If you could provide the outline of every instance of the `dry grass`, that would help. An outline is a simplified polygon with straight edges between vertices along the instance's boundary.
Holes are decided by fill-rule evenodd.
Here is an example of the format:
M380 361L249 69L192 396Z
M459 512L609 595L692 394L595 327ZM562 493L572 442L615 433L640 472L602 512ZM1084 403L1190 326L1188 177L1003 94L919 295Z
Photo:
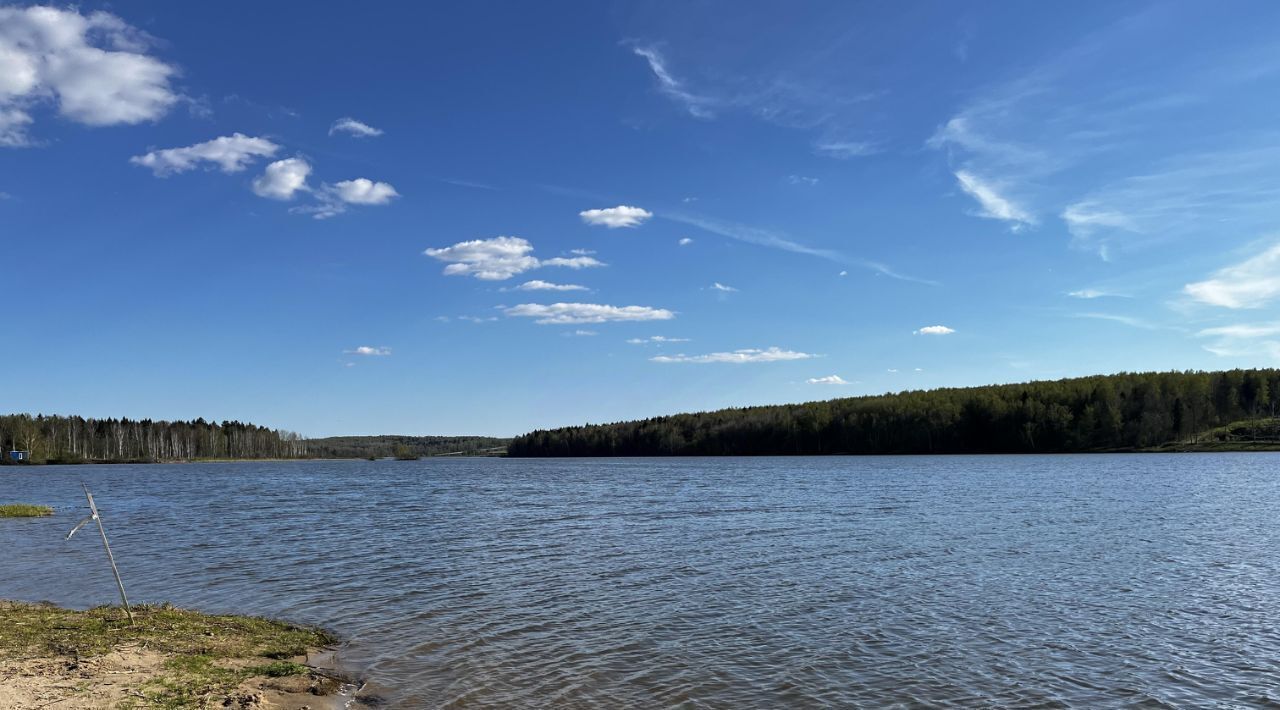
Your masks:
M126 648L142 648L165 656L160 672L138 688L137 697L121 707L172 708L201 708L218 706L247 681L257 678L274 678L311 674L310 668L290 660L334 643L334 638L321 630L296 626L254 617L208 615L167 606L134 606L135 623L130 625L119 607L100 607L86 611L72 611L49 605L0 601L0 661L60 658L75 660L102 656Z

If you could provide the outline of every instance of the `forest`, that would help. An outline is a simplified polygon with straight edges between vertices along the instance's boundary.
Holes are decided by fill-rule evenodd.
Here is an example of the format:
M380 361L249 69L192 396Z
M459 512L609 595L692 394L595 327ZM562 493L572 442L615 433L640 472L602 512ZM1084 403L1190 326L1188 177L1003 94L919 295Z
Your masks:
M1274 418L1280 406L1280 369L1257 369L1210 372L1125 373L1020 384L941 389L663 416L643 420L535 431L515 438L507 453L515 457L893 454L1054 453L1153 450L1259 448L1265 443L1279 444Z
M307 441L309 455L318 458L382 458L389 457L410 458L452 455L462 456L503 454L510 439L473 436L426 436L382 435L378 436L346 436L311 439Z
M126 418L93 419L76 416L58 416L15 414L0 416L0 447L5 451L0 463L11 463L8 453L13 450L30 451L30 463L145 462L208 459L308 458L307 441L297 433L233 421L207 422L203 418L190 421L131 420Z
M164 421L17 414L0 416L0 464L14 463L7 453L13 450L30 451L29 463L136 463L214 459L361 458L412 458L448 455L494 455L504 453L509 439L462 436L350 436L307 439L296 433L236 421L208 422L201 418L191 421Z

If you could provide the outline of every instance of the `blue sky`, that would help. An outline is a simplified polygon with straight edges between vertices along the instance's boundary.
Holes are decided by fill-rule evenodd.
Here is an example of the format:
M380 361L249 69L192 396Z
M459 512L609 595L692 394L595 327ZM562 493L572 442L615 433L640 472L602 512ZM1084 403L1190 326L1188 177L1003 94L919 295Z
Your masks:
M316 436L347 433L514 434L538 427L635 418L679 411L1124 371L1275 366L1280 354L1280 9L1273 2L1203 3L474 3L359 6L311 3L304 14L279 3L85 3L75 6L0 5L0 235L4 258L3 410L128 417L242 419Z

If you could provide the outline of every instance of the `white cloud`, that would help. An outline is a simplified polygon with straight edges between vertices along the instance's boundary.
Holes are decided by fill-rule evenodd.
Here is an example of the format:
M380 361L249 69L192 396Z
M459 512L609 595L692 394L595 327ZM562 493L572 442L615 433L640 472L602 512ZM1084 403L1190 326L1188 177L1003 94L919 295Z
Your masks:
M1233 357L1268 357L1274 360L1280 360L1280 341L1275 338L1280 335L1280 322L1258 324L1239 324L1209 328L1199 331L1196 337L1213 338L1212 342L1203 346L1205 350L1220 356Z
M1183 291L1196 300L1206 304L1235 309L1258 308L1280 297L1280 244L1276 244L1263 252L1240 263L1218 270L1208 280L1187 284Z
M1071 234L1078 239L1087 239L1093 236L1101 228L1138 232L1133 220L1127 215L1101 207L1097 202L1083 201L1066 206L1059 217L1066 223Z
M161 177L190 170L202 163L213 163L226 173L232 173L244 170L251 163L260 158L273 157L281 147L266 138L245 136L239 132L229 136L224 136L190 146L158 150L130 158L131 163L151 169L156 175Z
M1154 324L1142 319L1134 317L1115 314L1091 312L1072 314L1072 317L1107 321L1119 323L1131 327L1149 330L1161 330L1162 326Z
M595 250L585 249L571 249L570 253L581 256L593 255L597 253Z
M1212 336L1238 338L1256 338L1280 335L1280 323L1270 323L1266 324L1240 324L1216 327L1204 329L1198 332L1196 336L1205 337Z
M575 270L607 266L592 256L557 257L540 260L532 255L534 247L529 241L518 237L500 236L493 238L460 242L448 247L425 249L424 254L448 264L442 273L446 275L470 275L482 280L505 280L522 273L542 267L561 267ZM585 287L551 289L546 281L531 281L541 286L523 285L515 288L522 290L585 290Z
M946 335L955 333L956 331L949 327L941 325L934 325L924 327L912 332L916 335Z
M1073 246L1107 255L1116 247L1131 251L1171 242L1222 240L1223 225L1229 224L1235 233L1275 229L1274 205L1280 196L1275 180L1280 151L1269 128L1256 133L1234 130L1218 141L1228 147L1210 151L1175 155L1147 167L1143 172L1099 186L1063 210L1061 215L1071 234Z
M576 270L584 268L588 268L605 266L607 264L589 256L567 257L555 257L541 261L539 266L555 266L568 268Z
M583 291L588 290L585 286L570 284L558 284L541 280L531 280L517 286L512 290L529 291Z
M564 334L569 337L591 337L599 334L595 331L581 329L567 332Z
M782 233L776 231L732 223L695 215L675 213L663 213L664 219L694 226L708 232L748 243L826 259L839 263L856 265L895 279L937 286L936 282L900 274L888 266L878 262L848 256L833 250L809 247L794 240Z
M586 210L578 213L585 223L595 226L604 226L611 229L623 227L636 227L643 223L653 216L651 212L638 207L623 205L610 208Z
M1039 53L1040 60L1008 74L1008 80L977 90L927 144L946 151L948 163L1015 189L1016 202L1032 214L1059 214L1072 235L1072 245L1109 257L1120 251L1134 252L1175 241L1197 245L1220 242L1223 223L1238 233L1275 227L1277 154L1274 121L1254 109L1258 95L1271 93L1277 73L1274 42L1270 37L1241 35L1228 46L1216 41L1172 5L1154 4L1099 25L1075 42ZM1165 27L1164 42L1180 51L1135 59L1132 50L1155 26ZM1083 178L1091 187L1085 194L1074 193Z
M843 270L839 272L838 276L843 277L847 276L848 275L848 271L847 270Z
M669 363L731 363L736 364L787 361L808 359L819 357L814 354L780 349L776 347L772 347L765 349L742 349L729 352L718 352L700 355L686 355L682 354L670 356L661 355L650 358L652 362Z
M714 282L710 288L713 290L723 292L737 292L739 289L719 283L720 282Z
M458 316L459 320L467 321L472 323L479 324L497 321L499 319L495 316L485 317L466 315Z
M689 114L697 118L706 119L714 118L714 114L710 108L712 100L706 97L696 95L686 90L681 81L677 80L669 71L664 58L655 47L633 46L632 50L636 55L645 59L654 75L658 80L660 89L665 95L682 104Z
M317 219L326 219L344 213L350 205L386 205L393 199L401 196L390 183L372 181L363 177L331 184L325 184L315 192L318 204L298 207L291 210L298 213L310 214Z
M261 197L278 200L291 200L298 191L307 191L306 181L312 169L309 163L300 158L289 158L268 164L262 175L253 181L252 186L253 192Z
M849 385L850 383L839 376L834 374L829 376L810 378L806 380L806 384L817 385Z
M340 132L349 134L358 138L382 136L383 131L350 117L345 117L339 119L333 123L329 131L330 136Z
M1067 295L1074 298L1085 299L1093 299L1111 296L1114 295L1107 292L1095 289L1083 289L1070 292Z
M676 338L657 335L646 338L636 338L628 339L626 342L630 344L644 344L655 343L660 344L682 342L689 342L689 338Z
M877 145L867 142L845 141L828 141L815 144L814 149L818 154L839 159L847 159L870 155L878 152Z
M377 182L364 178L357 178L352 180L341 181L332 185L332 189L339 199L347 204L364 205L386 205L393 199L400 196L393 186L384 182Z
M994 185L984 181L969 171L957 169L955 176L962 190L976 200L982 208L977 216L1010 222L1012 231L1018 231L1027 226L1036 225L1035 217L1013 202L1000 194Z
M25 8L0 7L0 146L14 147L32 145L26 129L34 122L31 112L40 103L54 103L63 117L82 124L96 126L142 123L160 118L181 98L169 84L177 69L147 54L151 38L114 15L102 11L83 16L77 9L34 6Z
M506 316L536 318L538 324L580 324L628 321L670 320L676 316L672 311L644 306L617 306L582 303L556 303L547 305L541 304L522 304L504 309Z
M471 275L480 280L504 280L540 266L539 260L531 255L534 246L526 240L518 237L499 236L495 238L460 242L449 247L426 249L426 255L449 264L444 270L444 275Z
M691 245L695 241L691 238L685 237L678 240L678 246L686 246Z
M346 350L344 353L365 356L387 356L391 355L391 349L387 347L360 346L352 350Z
M797 175L791 175L787 176L787 183L794 185L800 185L815 186L821 181L817 178Z

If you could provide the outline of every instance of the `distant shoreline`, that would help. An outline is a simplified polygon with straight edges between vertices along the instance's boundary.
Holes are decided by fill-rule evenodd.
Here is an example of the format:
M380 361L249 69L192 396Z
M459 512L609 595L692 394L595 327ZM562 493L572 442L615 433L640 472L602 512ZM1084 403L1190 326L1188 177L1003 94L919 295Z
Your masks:
M283 458L215 458L149 460L90 460L68 461L26 462L19 463L3 462L0 467L9 466L16 468L35 466L39 467L48 466L115 465L141 465L219 463L265 463L339 461L354 461L381 462L432 459L489 458L503 458L503 455L482 454L468 455L437 455L420 456L412 459L399 459L393 456L370 459L366 457L305 457Z
M527 460L548 459L602 459L747 458L862 458L907 457L1020 456L1178 454L1253 453L1280 452L1280 442L1256 442L1243 445L1235 443L1227 445L1213 443L1154 448L1073 451L1009 452L903 452L797 454L770 453L752 454L631 454L603 455L596 453L584 454L507 456L503 455L470 455L464 456L436 455L403 460L392 457L384 457L372 460L353 457L335 457L165 460L159 461L102 461L6 463L0 466L0 470L6 467L17 469L28 467L73 466L174 465L258 463L309 463L335 461L399 462L426 459L450 459L505 458Z

